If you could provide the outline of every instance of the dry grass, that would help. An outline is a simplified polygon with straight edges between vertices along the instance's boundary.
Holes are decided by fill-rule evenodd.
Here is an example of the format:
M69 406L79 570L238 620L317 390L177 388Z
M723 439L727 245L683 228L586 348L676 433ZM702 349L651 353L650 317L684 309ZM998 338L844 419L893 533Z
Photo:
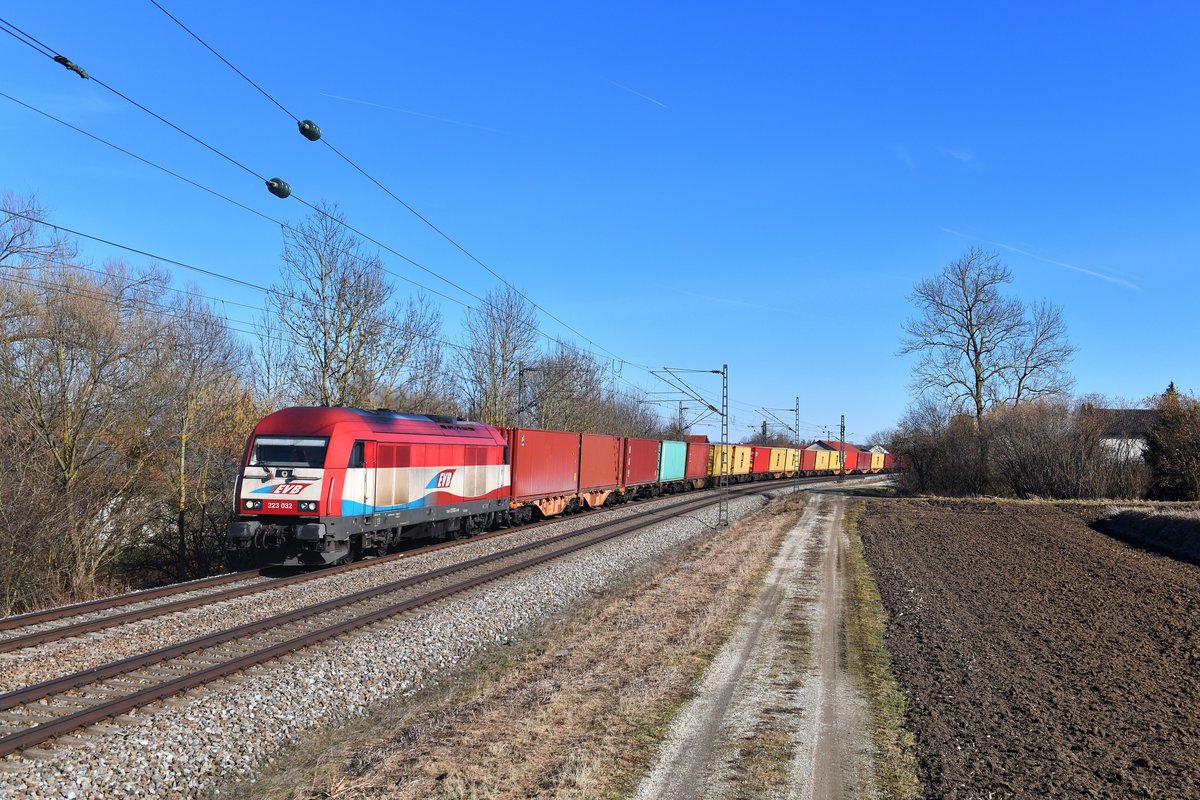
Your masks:
M1193 504L1181 504L1177 506L1141 506L1137 507L1121 506L1108 508L1104 517L1096 521L1095 527L1131 545L1195 564L1200 564L1200 510Z
M850 543L846 556L846 629L848 665L867 701L872 736L875 746L875 776L880 798L887 800L914 800L921 797L912 733L905 729L905 700L897 685L885 640L886 616L879 593L864 558L862 542L857 529L857 519L863 506L856 502L849 509L846 522Z
M738 615L755 594L780 542L800 511L803 494L774 501L765 511L711 537L649 574L631 579L613 595L595 602L533 643L480 658L469 671L413 699L388 708L347 728L326 732L253 784L231 787L236 798L519 798L533 797L596 798L625 796L645 773L673 715L691 695L694 684L732 630ZM774 765L777 735L768 731L757 745Z
M778 720L764 719L751 737L742 741L738 749L738 759L734 768L737 775L737 800L754 800L774 796L777 790L786 785L789 766L793 750L793 739Z

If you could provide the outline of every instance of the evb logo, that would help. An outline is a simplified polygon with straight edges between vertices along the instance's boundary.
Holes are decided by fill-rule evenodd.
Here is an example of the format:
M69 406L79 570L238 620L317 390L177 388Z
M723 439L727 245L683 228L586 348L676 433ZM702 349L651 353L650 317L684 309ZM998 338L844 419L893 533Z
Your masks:
M456 469L449 469L438 473L430 483L426 487L430 489L447 489L451 486Z

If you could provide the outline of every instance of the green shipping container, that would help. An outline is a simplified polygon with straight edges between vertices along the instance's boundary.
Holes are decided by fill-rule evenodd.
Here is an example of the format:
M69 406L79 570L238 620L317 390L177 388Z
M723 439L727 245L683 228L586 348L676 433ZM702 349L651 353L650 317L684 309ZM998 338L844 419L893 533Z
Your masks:
M663 441L660 449L659 472L658 478L660 482L671 481L680 481L684 479L687 450L686 442L670 441Z

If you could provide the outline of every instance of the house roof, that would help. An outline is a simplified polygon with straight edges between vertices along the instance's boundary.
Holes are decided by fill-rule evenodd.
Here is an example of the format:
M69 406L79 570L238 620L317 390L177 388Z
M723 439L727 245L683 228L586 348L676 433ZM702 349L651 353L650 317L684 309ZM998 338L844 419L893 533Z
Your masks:
M821 449L837 451L842 449L842 445L839 441L819 440L806 449ZM847 441L844 445L846 454L853 454L858 452L859 448Z
M1104 409L1089 407L1085 411L1100 421L1103 436L1107 438L1146 438L1152 425L1157 421L1159 414L1156 410L1148 409Z

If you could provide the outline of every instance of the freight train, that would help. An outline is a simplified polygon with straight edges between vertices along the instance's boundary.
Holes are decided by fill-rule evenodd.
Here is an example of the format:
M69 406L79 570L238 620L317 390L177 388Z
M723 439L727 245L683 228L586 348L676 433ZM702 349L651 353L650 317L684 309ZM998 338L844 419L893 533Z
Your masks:
M498 527L520 525L537 519L714 485L723 473L733 482L842 472L842 447L836 443L820 442L808 449L710 444L701 436L689 441L667 441L521 428L503 428L454 418L342 407L294 407L271 414L257 424L247 444L235 491L238 519L228 527L227 545L234 560L285 565L324 565L381 554L405 538L460 538ZM868 473L890 470L889 455L845 447L846 472Z

